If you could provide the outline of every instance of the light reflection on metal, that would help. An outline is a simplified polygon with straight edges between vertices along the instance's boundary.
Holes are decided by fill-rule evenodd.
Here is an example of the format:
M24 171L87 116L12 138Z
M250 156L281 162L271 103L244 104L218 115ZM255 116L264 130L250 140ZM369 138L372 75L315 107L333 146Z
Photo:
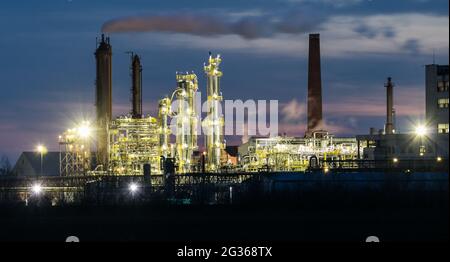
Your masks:
M207 107L208 105L207 115L203 122L205 133L206 161L206 170L210 172L216 172L220 169L221 163L221 154L224 147L223 131L224 121L221 110L221 106L222 96L220 90L220 77L224 74L218 69L221 62L220 54L214 57L210 54L208 61L208 65L203 66L207 79Z
M157 119L147 116L140 118L133 118L130 116L121 116L111 122L108 132L110 141L109 146L110 158L108 171L113 174L122 175L143 175L143 165L149 163L151 166L151 173L160 173L159 156L159 145L158 126Z

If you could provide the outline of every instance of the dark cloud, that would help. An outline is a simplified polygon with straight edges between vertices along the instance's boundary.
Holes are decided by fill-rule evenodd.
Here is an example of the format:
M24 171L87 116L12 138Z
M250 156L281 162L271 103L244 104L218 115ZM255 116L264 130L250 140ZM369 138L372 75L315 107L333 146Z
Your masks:
M366 37L371 39L376 37L378 33L376 32L378 31L374 30L375 29L367 25L363 24L362 24L358 26L354 29L355 32L360 34Z
M269 16L247 17L242 18L235 21L228 21L225 16L212 16L193 14L172 14L145 16L139 16L120 18L111 20L103 24L102 28L102 32L109 33L137 32L164 32L181 33L204 36L225 35L233 34L238 35L245 39L254 39L268 37L277 33L298 34L308 32L317 28L324 20L315 19L311 17L302 17L302 13L295 13L285 14L281 16Z
M370 39L372 39L380 35L384 36L386 38L392 38L396 36L396 33L392 27L384 27L378 28L365 24L361 24L354 28L354 32L358 33Z
M389 27L385 27L383 33L384 37L389 38L394 38L396 35L396 33L393 28Z
M407 51L411 53L418 53L420 48L420 41L417 39L409 39L403 44L403 48Z

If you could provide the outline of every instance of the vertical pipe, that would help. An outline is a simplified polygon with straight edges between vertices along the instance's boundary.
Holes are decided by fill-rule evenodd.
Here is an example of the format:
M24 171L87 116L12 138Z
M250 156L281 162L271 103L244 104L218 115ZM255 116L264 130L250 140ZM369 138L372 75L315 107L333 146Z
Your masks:
M223 73L218 69L222 59L218 55L214 58L210 53L208 64L203 68L207 77L207 99L208 109L207 116L205 120L206 131L205 138L207 170L211 172L215 172L219 170L221 163L221 152L224 147L223 138L223 117L220 108L220 103L222 99L220 92L220 87L219 80Z
M160 150L160 156L162 156L166 160L169 156L169 140L170 130L168 127L168 116L170 113L170 99L166 97L166 98L161 99L159 102L159 109L158 118L160 130L159 129L160 138L159 136Z
M183 75L177 75L177 88L176 90L178 106L177 110L176 119L176 157L178 166L177 173L185 173L186 171L187 160L186 157L186 152L188 149L188 145L186 139L187 128L186 124L186 109L185 105L186 99L186 79L184 79Z

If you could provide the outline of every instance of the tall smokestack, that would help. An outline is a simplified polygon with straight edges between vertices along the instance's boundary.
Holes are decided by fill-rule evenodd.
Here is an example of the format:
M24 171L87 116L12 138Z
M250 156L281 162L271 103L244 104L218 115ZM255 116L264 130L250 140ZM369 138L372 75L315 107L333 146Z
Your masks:
M320 50L320 34L309 34L309 53L308 76L308 86L307 117L307 136L313 132L321 128L322 118L322 103L321 80L321 73Z
M132 54L132 64L131 68L132 72L131 71L132 81L132 117L135 118L141 118L142 116L142 67L140 61L140 59L138 55L134 54L133 56Z
M104 166L105 168L108 162L108 138L107 129L112 117L112 48L110 44L109 37L105 38L106 37L102 34L100 43L99 43L95 53L96 61L96 104L97 130L97 161Z
M391 81L391 77L387 77L387 82L385 85L386 89L387 101L387 115L385 127L385 134L393 134L393 118L394 114L393 109L393 84Z

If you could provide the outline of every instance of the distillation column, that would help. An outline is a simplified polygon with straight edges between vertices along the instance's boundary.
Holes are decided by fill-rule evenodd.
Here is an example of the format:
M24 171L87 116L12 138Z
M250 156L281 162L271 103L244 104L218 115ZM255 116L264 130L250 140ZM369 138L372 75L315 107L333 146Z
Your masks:
M198 118L196 110L196 94L198 87L197 76L194 74L176 74L177 88L174 93L176 94L178 105L177 104L176 121L176 157L178 166L177 173L187 173L192 171L193 152L197 149L197 118Z
M171 103L170 99L167 97L160 100L159 101L159 111L158 116L159 126L160 156L166 158L170 157L169 138L171 131L170 133L170 129L168 126L168 117L171 113Z
M221 107L222 95L221 97L220 91L219 80L223 73L219 69L219 65L221 62L220 54L213 58L210 53L208 64L203 67L207 78L207 106L208 108L207 115L204 121L206 156L206 170L210 172L218 171L220 167L221 152L224 148L223 137L223 128L224 122Z
M103 170L106 170L108 162L108 126L111 120L112 114L112 48L110 44L109 38L105 38L103 34L100 43L99 43L95 53L96 61L96 102L97 134L97 160L98 164L103 165Z

